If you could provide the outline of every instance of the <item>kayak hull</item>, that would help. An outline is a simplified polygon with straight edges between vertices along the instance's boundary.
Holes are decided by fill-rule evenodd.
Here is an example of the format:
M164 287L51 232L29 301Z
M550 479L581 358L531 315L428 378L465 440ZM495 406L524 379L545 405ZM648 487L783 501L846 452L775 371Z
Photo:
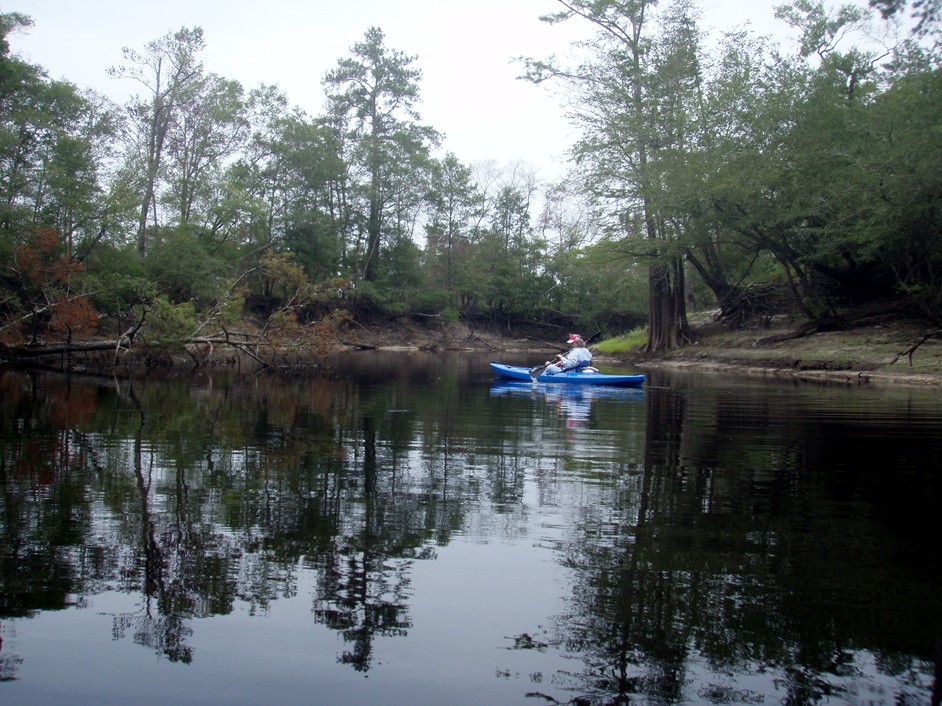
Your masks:
M554 375L542 374L537 378L536 382L545 383L587 385L603 385L627 387L641 387L645 380L645 374L610 374L580 371L571 371ZM532 382L528 368L491 362L490 366L497 377Z

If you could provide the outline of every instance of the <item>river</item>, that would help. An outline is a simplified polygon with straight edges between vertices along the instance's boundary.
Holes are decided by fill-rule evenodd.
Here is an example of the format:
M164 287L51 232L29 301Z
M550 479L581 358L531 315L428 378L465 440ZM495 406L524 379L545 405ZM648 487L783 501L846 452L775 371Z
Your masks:
M320 374L207 372L131 381L9 370L0 374L0 701L12 704L533 704L938 704L942 652L942 395L932 390L780 382L716 374L652 372L642 390L496 383L482 354L364 352L350 355Z

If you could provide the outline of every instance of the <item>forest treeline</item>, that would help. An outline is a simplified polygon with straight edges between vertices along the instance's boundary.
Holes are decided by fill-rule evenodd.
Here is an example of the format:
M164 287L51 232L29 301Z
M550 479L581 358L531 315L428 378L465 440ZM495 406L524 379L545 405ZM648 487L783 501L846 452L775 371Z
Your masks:
M465 164L447 150L440 132L420 119L421 73L417 58L387 46L381 28L370 28L323 77L324 110L308 116L273 84L250 88L204 69L202 28L180 28L124 54L109 73L132 82L139 92L122 105L49 75L14 52L15 34L33 25L24 13L0 14L0 357L8 359L64 348L179 350L190 344L319 347L361 315L419 315L490 323L511 333L520 324L574 325L611 332L646 322L649 352L682 346L688 338L687 310L714 306L730 327L787 312L803 320L840 322L847 308L893 302L942 325L942 78L939 48L939 0L872 0L873 7L795 0L776 11L799 39L794 53L744 29L709 38L694 0L559 0L559 12L539 19L549 23L582 22L595 31L567 66L545 58L520 59L523 80L561 83L577 134L568 179L544 185L526 165ZM915 15L904 32L895 22Z

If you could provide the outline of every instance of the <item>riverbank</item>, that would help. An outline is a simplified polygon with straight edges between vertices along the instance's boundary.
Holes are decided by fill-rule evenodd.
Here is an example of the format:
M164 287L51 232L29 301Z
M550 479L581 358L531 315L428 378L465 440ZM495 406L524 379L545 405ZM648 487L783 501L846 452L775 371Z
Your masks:
M629 356L623 360L644 367L697 368L762 376L848 384L882 384L942 387L942 338L937 330L915 321L893 321L847 330L821 331L793 338L796 329L783 324L770 328L759 328L730 331L708 324L693 328L694 342L687 347L655 357Z
M942 387L942 334L922 322L909 320L884 321L847 330L819 331L796 337L797 325L790 321L775 322L769 326L730 331L706 318L692 321L692 343L681 349L653 356L630 352L620 355L596 355L595 360L602 364L628 364L642 369L663 368L712 370L740 374L847 384L883 384ZM566 349L563 332L554 340L551 332L514 336L500 335L462 325L432 321L426 322L401 319L393 325L352 330L344 343L346 348L445 350L494 350L496 360L501 355L538 351L561 351Z
M877 384L942 388L942 332L922 322L902 319L876 321L850 329L809 332L799 336L796 322L784 320L768 326L729 331L706 315L691 320L691 343L683 348L655 355L631 351L616 355L594 352L597 365L625 365L644 370L663 368L722 371L726 373L856 385ZM537 326L509 331L446 321L438 317L405 317L349 323L333 344L333 353L314 355L302 345L266 354L272 367L297 370L323 368L333 354L349 355L361 350L488 351L495 361L509 361L566 351L566 331L559 327ZM262 362L261 357L242 355L227 347L219 346L208 351L202 349L160 357L156 362L136 354L117 355L113 352L59 354L33 359L35 365L73 371L146 376L155 370L186 370L224 366L255 370Z

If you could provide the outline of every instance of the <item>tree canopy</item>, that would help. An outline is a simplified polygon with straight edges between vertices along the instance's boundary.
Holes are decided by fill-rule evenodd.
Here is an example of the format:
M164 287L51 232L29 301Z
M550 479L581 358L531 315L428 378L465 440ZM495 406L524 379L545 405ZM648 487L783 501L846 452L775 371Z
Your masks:
M694 0L559 0L559 11L544 18L547 23L583 22L594 31L569 64L538 58L525 59L525 79L564 85L569 114L579 136L571 151L571 175L561 183L543 184L528 165L463 164L420 114L421 58L387 46L384 31L373 26L323 78L324 110L313 117L297 107L275 85L244 86L236 79L207 72L200 57L207 47L200 27L182 27L125 54L111 71L139 89L123 106L48 74L12 51L11 36L32 22L17 12L0 15L0 341L7 356L44 344L99 339L118 351L147 343L171 348L216 341L310 342L315 326L336 326L364 311L486 322L511 334L522 324L607 331L647 323L650 352L681 346L689 339L688 308L715 308L730 327L782 313L814 320L874 302L901 302L942 326L942 158L938 3L873 2L829 8L814 0L795 0L776 11L800 36L794 53L741 29L708 42ZM874 23L916 13L909 38L873 44Z

